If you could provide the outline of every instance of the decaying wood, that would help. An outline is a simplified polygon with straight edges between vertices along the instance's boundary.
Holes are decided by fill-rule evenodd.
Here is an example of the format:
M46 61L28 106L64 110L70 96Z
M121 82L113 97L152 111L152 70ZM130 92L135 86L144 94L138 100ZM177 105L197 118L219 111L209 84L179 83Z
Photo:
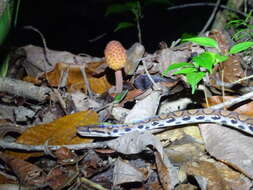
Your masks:
M8 93L12 95L20 96L26 98L39 101L45 101L49 96L51 92L51 89L47 87L39 87L34 85L34 84L26 82L19 80L8 78L0 78L0 92L4 92Z

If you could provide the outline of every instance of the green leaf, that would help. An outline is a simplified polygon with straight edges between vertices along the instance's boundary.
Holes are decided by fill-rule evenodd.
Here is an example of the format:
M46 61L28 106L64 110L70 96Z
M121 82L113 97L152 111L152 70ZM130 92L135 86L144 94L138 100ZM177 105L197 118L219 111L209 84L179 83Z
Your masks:
M245 42L239 43L231 47L230 51L229 49L229 54L235 54L245 50L253 46L253 42L252 41L249 41Z
M113 103L120 103L124 98L128 92L128 90L125 90L115 96Z
M246 19L245 20L246 23L250 22L252 15L252 10L250 10L250 11L247 15Z
M192 90L192 94L194 94L195 91L198 83L202 80L206 73L204 72L193 72L195 73L190 73L186 75L187 82L191 85Z
M214 53L214 56L216 60L216 63L215 64L223 62L227 60L228 58L228 56L224 56L219 54Z
M162 73L162 75L166 75L169 71L179 68L184 67L193 67L193 65L189 63L185 62L178 62L180 63L176 63L171 65L166 68L168 69L165 69Z
M131 11L131 8L127 6L124 5L126 4L113 4L109 6L108 6L106 10L105 16L107 16L111 14L117 14L129 11Z
M180 70L173 73L174 75L181 74L186 74L194 72L198 71L197 70L196 68L184 68Z
M136 20L141 17L141 5L139 1L131 1L127 3L125 3L126 8L127 6L128 8L135 16L135 20Z
M114 30L114 32L118 31L122 29L129 28L134 26L136 25L130 22L121 22L121 24L120 22Z
M232 39L236 41L237 41L244 37L244 35L245 37L247 33L247 29L240 29L239 31L239 28L237 32L233 34Z
M188 38L181 40L184 42L192 42L198 44L202 46L211 47L218 48L218 44L217 41L211 38L205 37L194 37L192 38Z
M197 35L193 33L188 33L186 32L182 34L180 38L181 38L181 43L183 39L186 39L191 38Z
M2 6L5 6L5 9L3 10L0 9L0 45L2 45L5 39L6 38L11 27L12 19L12 14L13 16L15 2L13 1L3 1Z
M244 20L240 19L237 19L233 20L227 23L229 24L240 23L244 22Z
M3 63L1 64L0 65L0 77L6 77L8 70L10 58L9 54L8 56L7 54L6 58L5 58Z
M203 52L205 53L201 53L200 55L193 57L193 59L192 59L194 63L194 65L197 65L195 66L206 68L210 73L212 72L212 68L215 63L215 58L212 53L208 52Z

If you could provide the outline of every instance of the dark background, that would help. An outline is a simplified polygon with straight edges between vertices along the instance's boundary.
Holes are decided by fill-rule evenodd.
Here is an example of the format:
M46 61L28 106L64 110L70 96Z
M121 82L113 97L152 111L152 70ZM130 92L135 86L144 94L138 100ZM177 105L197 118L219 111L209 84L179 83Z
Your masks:
M76 54L81 53L86 53L95 56L101 57L106 43L111 40L119 40L128 49L133 43L138 41L137 30L135 27L114 32L113 31L119 22L124 21L130 21L131 14L127 13L112 15L105 17L105 11L109 3L126 2L126 1L87 0L35 0L21 0L17 27L12 38L14 46L18 47L21 46L31 44L39 46L43 46L42 41L37 33L30 30L25 30L21 28L26 25L31 25L41 31L46 38L47 44L50 49L68 51ZM193 33L197 34L205 24L211 13L214 7L192 7L170 11L165 10L167 6L163 7L155 6L144 7L143 12L144 16L141 21L142 35L143 43L147 51L151 53L157 49L159 41L164 41L169 44L173 41L178 39L184 33ZM173 2L173 5L197 2L204 2L199 0L178 0ZM89 41L106 32L106 36L94 42Z

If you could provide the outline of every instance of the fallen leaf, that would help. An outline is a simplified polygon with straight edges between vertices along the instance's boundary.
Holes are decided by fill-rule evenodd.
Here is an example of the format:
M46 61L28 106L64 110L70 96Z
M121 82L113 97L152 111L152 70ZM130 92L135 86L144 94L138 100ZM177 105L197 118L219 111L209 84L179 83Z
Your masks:
M163 161L163 160L160 154L158 154L160 153L156 151L154 152L156 163L157 169L159 177L160 180L164 190L171 190L172 188L171 181L169 173L169 169L171 168L167 168Z
M149 95L135 104L135 106L134 106L126 117L125 119L125 123L130 123L139 121L150 117L155 116L156 112L158 108L159 102L161 97L161 93L158 91L152 91Z
M124 68L125 73L128 75L134 75L134 71L135 72L137 67L140 62L140 60L143 56L145 51L145 49L143 45L139 43L134 43L127 51L127 63Z
M3 153L0 153L0 159L4 161L12 170L18 178L21 183L21 184L28 185L32 185L36 187L42 187L45 185L46 177L46 176L42 169L35 165L25 161Z
M122 136L121 136L118 138L107 142L107 145L111 148L121 153L126 154L136 154L141 152L147 148L147 146L152 145L160 154L162 158L163 156L163 148L161 142L153 135L149 132L142 133L138 132L131 132L127 134Z
M84 111L75 113L61 118L49 123L36 126L28 129L23 132L21 136L17 138L16 142L18 143L32 145L43 145L48 141L48 145L54 145L75 144L91 142L93 139L87 139L76 136L76 127L98 123L98 116L95 112L88 110L90 111ZM37 156L42 155L37 153L22 153L12 152L11 154L16 156L24 158L23 159L27 158L31 156Z
M79 173L77 172L75 167L56 167L51 170L50 171L47 177L47 182L49 186L53 189L57 190L58 189L64 189L64 187L68 186L74 182L72 181L75 181Z
M228 52L229 48L229 44L228 37L226 37L226 35L220 31L215 29L215 30L210 31L210 34L209 32L208 37L212 38L217 41L219 45L219 49L220 49L222 54L226 54Z
M250 180L242 176L240 173L236 172L222 163L215 162L209 161L201 160L197 162L187 162L183 167L187 174L190 175L195 176L195 178L203 189L214 190L229 190L233 189L248 190L250 187ZM207 180L207 184L203 181ZM205 178L203 179L201 181L201 178Z
M253 179L253 151L252 147L253 141L253 137L245 135L238 131L225 127L214 124L200 124L200 128L205 144L206 149L209 153L211 155L217 159L227 163L243 173L252 179Z
M54 69L51 71L45 74L44 77L46 77L48 81L51 86L58 86L61 78L62 72L67 72L67 79L66 86L68 90L72 92L78 90L84 89L84 91L86 90L83 76L80 70L81 66L82 65L71 64L61 63L57 63ZM92 77L92 73L99 64L103 64L103 62L99 63L89 64L92 68L87 67L85 70L90 84L90 86L93 92L101 94L105 92L110 88L111 88L111 84L107 81L106 77L104 76L98 78L94 77Z
M96 175L97 174L101 174L102 172L103 171L107 169L110 165L106 162L100 157L98 155L94 150L88 150L86 153L85 157L79 162L80 170L85 178L91 178L91 177Z
M199 189L195 186L191 184L180 184L173 190L197 190Z
M142 173L139 169L134 167L128 163L119 158L118 158L116 162L114 167L113 178L113 184L114 186L119 185L126 183L137 182L142 182L144 181L144 177Z

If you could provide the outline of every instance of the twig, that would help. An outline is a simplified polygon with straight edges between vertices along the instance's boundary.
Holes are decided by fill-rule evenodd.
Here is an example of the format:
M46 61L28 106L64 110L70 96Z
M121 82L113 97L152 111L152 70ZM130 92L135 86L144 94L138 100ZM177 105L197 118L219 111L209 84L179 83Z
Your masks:
M52 66L52 64L49 59L49 52L46 41L44 36L39 30L32 26L24 26L24 29L29 29L34 31L38 33L40 36L42 40L44 48L43 50L44 52L46 62L51 66Z
M90 87L89 81L85 71L85 64L84 64L80 66L80 70L82 74L85 84L86 89L88 92L88 94L89 98L93 99L93 93Z
M159 90L160 88L155 82L150 75L147 69L146 63L146 59L149 58L151 58L151 56L147 56L146 58L139 59L142 61L144 69L149 79L153 85L156 90Z
M53 89L54 94L60 105L65 114L67 115L67 110L66 112L67 106L58 89Z
M18 179L14 176L9 174L8 174L2 171L0 171L0 175L5 177L5 178L15 181Z
M211 15L203 28L199 34L200 35L202 35L207 29L209 27L215 16L221 1L222 0L217 0L217 1Z
M92 189L103 190L109 190L105 188L99 184L95 183L92 181L86 178L82 177L81 176L80 180L83 184L84 183L90 187L92 187Z
M24 97L29 99L36 100L40 102L45 101L51 93L52 92L50 88L46 87L38 87L31 83L23 81L5 77L6 78L1 78L0 76L0 91L2 92L6 92L13 95Z
M224 80L224 70L223 68L221 72L222 76L222 87L221 85L222 91L222 102L224 102L225 98L225 93Z
M170 11L171 10L172 10L184 8L190 7L203 6L216 6L216 3L212 3L205 2L201 3L192 3L181 5L173 6L166 9ZM219 5L220 8L227 9L227 10L235 12L243 16L247 17L247 13L246 15L245 13L232 8L228 7L224 5Z
M60 80L59 78L58 89L57 87L58 91L61 87L63 87L67 86L67 81L69 73L69 67L70 69L69 65L66 69L62 69L60 73Z
M241 96L228 101L224 102L220 104L214 105L216 106L212 106L209 108L214 109L220 109L224 107L229 107L240 102L244 101L253 97L253 92L250 92Z
M253 78L253 75L251 75L246 77L245 77L231 83L231 84L235 84L240 82L246 80Z
M38 152L38 151L40 152L45 150L45 145L29 145L21 144L13 142L9 142L2 140L0 140L0 147L2 147L4 149L11 149L27 151ZM66 148L74 150L89 149L100 148L104 148L108 147L106 143L110 141L106 141L104 142L100 142L83 144L65 145L48 145L48 149L52 150L56 150L62 147L66 147Z
M102 38L108 34L106 33L104 33L92 39L88 40L91 44L92 43Z
M206 87L207 86L203 85L203 89L206 103L207 107L209 107L209 101L208 100Z

